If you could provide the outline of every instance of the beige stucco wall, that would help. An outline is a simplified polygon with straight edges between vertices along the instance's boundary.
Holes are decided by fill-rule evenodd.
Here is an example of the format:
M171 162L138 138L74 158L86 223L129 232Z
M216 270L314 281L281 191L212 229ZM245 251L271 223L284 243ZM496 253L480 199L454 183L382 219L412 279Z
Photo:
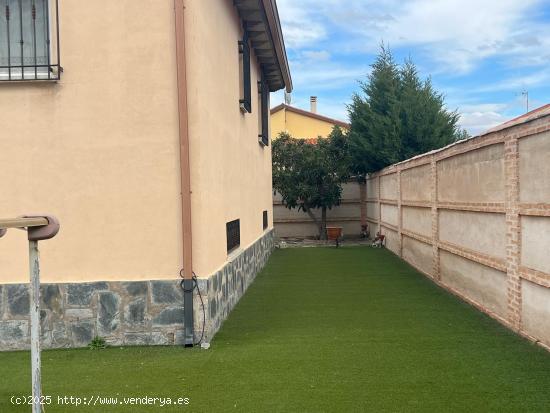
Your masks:
M520 154L519 163L521 185L520 186L520 201L530 203L542 203L547 202L550 198L550 132L546 132L519 141Z
M401 177L401 192L402 200L407 201L430 201L431 194L430 189L430 165L428 164L408 169L402 172Z
M512 328L550 347L550 215L550 116L545 116L468 140L437 151L396 164L369 176L367 186L372 188L368 195L367 208L369 219L382 223L381 230L386 236L389 249L435 280L438 284L451 290ZM397 206L385 204L383 199L395 199ZM381 182L380 201L375 183ZM388 228L383 222L393 224L396 228ZM381 204L381 219L376 215ZM371 228L378 225L370 221Z
M367 216L369 219L378 220L379 216L378 203L376 202L367 202Z
M380 178L378 177L369 177L366 181L366 193L367 199L376 199L378 198L379 188L379 182Z
M182 262L179 142L175 49L174 4L172 0L99 0L92 2L60 1L62 62L65 71L59 83L0 84L0 175L4 183L0 200L0 216L7 217L29 212L49 212L58 216L62 226L60 234L54 240L41 243L43 282L60 282L107 280L172 279L178 277ZM252 58L253 114L242 115L239 109L239 59L237 43L240 37L240 24L231 0L186 1L185 22L187 57L193 227L194 271L200 276L208 276L227 261L225 223L238 217L241 221L241 245L244 249L262 235L262 211L269 211L270 229L272 225L271 187L271 149L258 145L257 63ZM12 230L0 244L0 283L21 282L28 280L27 248L23 233Z
M381 222L389 224L397 227L398 223L398 209L396 205L381 204Z
M550 217L537 217L526 216L521 218L521 243L522 247L521 252L521 263L529 268L550 274L550 261L549 257L550 251Z
M317 238L319 235L318 227L311 221L301 221L297 222L275 222L275 236L279 238ZM329 219L327 222L327 226L336 226L342 228L344 238L357 238L359 234L358 228L359 222L334 219Z
M426 274L432 274L432 246L423 242L404 236L403 239L403 244L402 255L404 259L418 269Z
M402 214L402 225L404 230L410 231L424 236L431 237L432 227L432 219L431 210L427 208L407 207L403 207Z
M382 231L386 238L385 241L385 245L388 249L397 254L399 254L399 249L400 249L399 245L400 243L399 236L398 232L388 228L383 228L383 231Z
M390 200L397 200L397 174L390 174L386 175L380 177L380 195L381 199Z
M523 294L522 307L523 323L525 331L532 336L542 338L545 344L550 345L550 288L546 288L526 280L522 280L521 286Z
M469 298L484 306L493 312L501 316L506 316L507 302L507 291L506 274L489 267L474 262L442 250L440 258L441 274L441 280L447 285Z
M438 163L437 177L438 183L438 201L459 202L493 202L504 201L504 144L490 146L446 159Z
M262 225L262 212L267 209L269 218L269 228L272 228L271 146L263 147L258 143L259 123L259 111L257 87L259 69L253 52L251 73L252 91L252 114L242 114L239 107L239 68L238 41L243 37L237 13L231 0L187 1L185 26L188 67L187 71L189 110L189 126L191 153L191 172L193 225L194 271L200 276L207 276L225 264L227 259L226 240L226 222L240 218L241 248L245 248L258 239L264 232Z
M361 216L360 185L357 181L353 180L342 185L341 204L332 208L327 210L327 226L338 226L343 228L345 237L354 238L359 237L361 230ZM282 198L278 192L273 195L273 207L275 235L281 238L298 237L318 237L318 229L307 213L293 209L288 209L282 202ZM321 210L312 210L313 213L319 220L321 216Z
M0 175L3 181L0 202L0 216L9 217L31 212L48 212L57 215L61 222L61 232L54 240L41 243L42 261L42 280L46 282L177 277L181 264L180 189L173 1L141 0L98 0L91 2L60 1L62 64L65 70L59 83L36 83L0 84ZM28 281L27 247L23 232L11 230L0 243L0 283Z
M506 237L505 216L502 214L485 213L479 212L442 210L439 213L439 236L440 240L454 244L470 250L501 258L505 256Z

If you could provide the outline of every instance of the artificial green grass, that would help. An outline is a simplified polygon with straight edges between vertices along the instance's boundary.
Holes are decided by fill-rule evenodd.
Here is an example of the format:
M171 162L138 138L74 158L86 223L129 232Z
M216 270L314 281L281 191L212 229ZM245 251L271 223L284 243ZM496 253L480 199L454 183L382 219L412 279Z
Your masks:
M309 248L276 250L266 268L258 277L214 339L210 350L157 347L114 348L98 351L84 349L45 351L43 355L43 388L46 395L138 397L188 397L191 403L185 407L107 406L97 407L47 406L46 412L179 412L183 411L310 412L550 412L550 354L509 331L491 319L439 288L388 251L361 247L343 248ZM30 388L28 352L0 353L0 412L30 411L10 404L10 396L28 394Z

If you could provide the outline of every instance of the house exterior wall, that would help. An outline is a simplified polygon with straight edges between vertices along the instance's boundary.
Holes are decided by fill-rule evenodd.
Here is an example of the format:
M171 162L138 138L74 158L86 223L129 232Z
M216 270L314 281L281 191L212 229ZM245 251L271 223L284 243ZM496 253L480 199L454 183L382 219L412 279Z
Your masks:
M286 132L290 133L292 137L297 138L304 139L322 137L327 138L334 128L334 124L323 120L310 117L287 110L283 108L271 116L271 136L275 138L282 132Z
M181 216L178 122L173 1L127 0L99 0L92 2L60 1L60 30L63 77L59 83L0 83L0 175L3 181L0 213L4 218L24 213L45 212L55 214L61 221L61 231L54 241L41 243L42 261L42 282L61 282L160 279L174 279L182 265ZM27 244L24 232L11 230L0 243L0 283L28 282Z
M169 279L178 274L182 264L181 215L179 176L179 153L173 1L152 2L144 0L112 2L101 0L93 3L62 2L60 6L62 50L64 73L60 83L0 84L0 111L4 130L0 136L1 175L10 185L3 189L0 207L3 216L15 216L23 212L52 211L62 221L62 229L55 242L43 244L43 279L48 282L112 280ZM195 272L200 276L209 276L227 262L225 223L234 219L241 219L241 244L244 248L263 236L262 212L267 209L272 228L271 177L271 148L258 145L258 100L256 83L259 78L259 66L252 56L253 114L242 115L239 109L239 71L237 43L242 34L237 13L230 1L187 2L186 9L189 117ZM0 282L24 282L27 278L25 236L11 230L0 245ZM106 9L119 23L114 26L105 21Z
M267 209L269 222L268 229L272 228L272 204L271 145L263 147L258 143L259 125L259 111L257 82L260 78L259 69L253 50L251 55L252 113L242 115L239 106L239 66L238 41L243 37L237 13L231 1L204 0L187 2L185 34L188 67L187 72L189 111L189 129L191 153L191 178L193 223L194 271L200 277L210 276L228 262L226 243L226 223L240 218L241 249L245 249L264 235L262 212Z
M44 348L83 346L96 334L105 337L110 344L180 344L183 339L183 301L178 279L182 265L182 248L179 123L174 12L174 1L129 0L60 3L61 51L64 73L60 82L0 84L0 175L3 181L0 213L2 217L44 211L58 216L62 231L51 241L40 243L42 275L42 335ZM185 14L186 66L189 125L194 270L203 302L195 291L194 305L196 341L202 335L203 303L205 314L204 340L210 340L267 260L273 248L271 172L271 146L261 147L257 139L260 130L257 85L261 71L252 50L252 114L242 114L239 107L240 87L238 42L243 36L239 17L231 0L186 1ZM29 348L28 247L24 231L10 230L0 243L0 350ZM240 218L240 248L228 255L226 248L226 222ZM268 227L263 229L263 211L268 211Z
M379 228L386 237L386 246L439 284L521 334L550 348L550 259L547 254L550 241L550 116L546 113L456 144L388 167L367 177L367 219L372 228Z
M272 138L277 138L281 132L288 132L286 125L286 110L284 109L270 114L270 133Z

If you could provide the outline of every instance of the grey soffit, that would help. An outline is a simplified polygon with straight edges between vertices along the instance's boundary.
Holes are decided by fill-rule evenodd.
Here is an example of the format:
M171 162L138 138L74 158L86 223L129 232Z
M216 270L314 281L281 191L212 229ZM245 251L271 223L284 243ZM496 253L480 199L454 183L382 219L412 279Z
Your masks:
M243 27L248 31L250 43L262 68L264 78L268 84L271 92L283 89L286 85L287 90L292 88L288 66L286 59L286 53L280 32L280 27L277 22L270 24L270 19L268 19L262 0L234 0L234 4L243 23Z

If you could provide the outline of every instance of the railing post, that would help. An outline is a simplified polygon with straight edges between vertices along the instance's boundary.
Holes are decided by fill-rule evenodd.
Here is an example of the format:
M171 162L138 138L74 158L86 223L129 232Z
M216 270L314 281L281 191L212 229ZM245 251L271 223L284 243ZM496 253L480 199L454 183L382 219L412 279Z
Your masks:
M0 237L4 236L8 228L17 228L26 230L29 243L30 299L30 306L29 310L30 316L31 344L32 408L32 413L42 413L41 375L40 334L40 273L38 241L51 239L56 236L60 228L59 222L55 217L48 215L28 215L12 219L0 219Z
M30 281L31 302L30 300L31 341L31 357L32 379L32 413L41 413L41 366L40 343L40 271L39 258L38 241L29 240L29 247Z

